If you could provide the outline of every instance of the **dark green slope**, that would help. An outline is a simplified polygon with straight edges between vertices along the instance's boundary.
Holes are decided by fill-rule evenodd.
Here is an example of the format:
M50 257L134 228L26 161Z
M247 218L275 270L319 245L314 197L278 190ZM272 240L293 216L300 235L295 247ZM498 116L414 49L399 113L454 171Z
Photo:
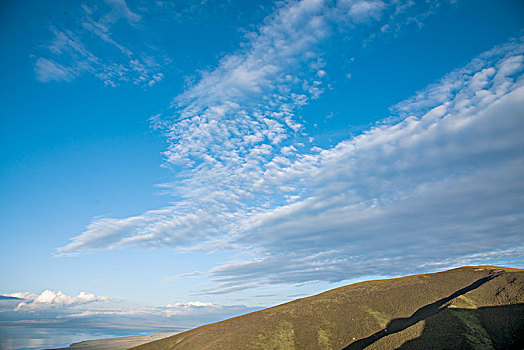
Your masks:
M134 348L142 350L159 349L347 349L524 349L524 270L494 267L465 267L444 272L393 279L359 283L335 289L327 292L235 318L204 326Z

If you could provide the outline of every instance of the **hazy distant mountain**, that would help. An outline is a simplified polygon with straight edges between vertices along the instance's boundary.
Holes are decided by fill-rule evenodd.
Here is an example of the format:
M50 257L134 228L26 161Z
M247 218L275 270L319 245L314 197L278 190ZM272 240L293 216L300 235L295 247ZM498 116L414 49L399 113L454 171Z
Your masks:
M465 267L443 272L359 283L339 288L317 295L191 330L157 341L145 344L135 349L339 349L524 349L524 270L483 266L478 267Z

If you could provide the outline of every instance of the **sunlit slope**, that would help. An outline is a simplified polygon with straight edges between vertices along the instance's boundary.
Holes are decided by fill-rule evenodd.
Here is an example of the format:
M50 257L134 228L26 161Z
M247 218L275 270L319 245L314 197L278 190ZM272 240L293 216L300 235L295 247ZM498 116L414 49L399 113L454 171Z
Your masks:
M165 339L145 344L134 349L344 349L522 349L524 344L524 270L494 267L465 267L444 272L360 283L339 288L317 295L242 316L190 330Z

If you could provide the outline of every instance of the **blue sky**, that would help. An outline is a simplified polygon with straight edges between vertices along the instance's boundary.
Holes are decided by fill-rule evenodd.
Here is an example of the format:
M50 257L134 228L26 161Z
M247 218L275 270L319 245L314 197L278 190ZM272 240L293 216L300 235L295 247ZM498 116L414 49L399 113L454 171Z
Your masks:
M363 279L427 272L465 264L499 264L522 267L524 206L524 86L524 7L521 1L383 1L379 0L299 1L143 1L107 0L78 2L54 1L3 1L0 13L0 41L2 45L0 202L1 239L0 284L2 322L72 322L79 319L94 324L116 322L191 326L309 295Z

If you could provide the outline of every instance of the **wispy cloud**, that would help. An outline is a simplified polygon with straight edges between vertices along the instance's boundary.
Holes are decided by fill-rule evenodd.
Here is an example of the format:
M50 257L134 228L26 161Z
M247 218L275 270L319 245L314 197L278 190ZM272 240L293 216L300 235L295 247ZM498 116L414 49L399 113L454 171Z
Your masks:
M263 284L321 281L336 282L365 275L406 273L444 259L463 259L479 254L487 260L519 254L524 216L522 212L523 167L524 89L522 80L524 45L521 39L493 49L409 99L392 107L392 116L360 135L343 141L329 149L321 149L310 140L295 111L318 96L328 77L324 73L320 42L328 38L332 30L331 21L351 18L351 26L374 24L381 33L385 22L406 23L404 4L389 5L378 1L340 1L334 9L321 1L290 2L267 19L241 51L223 58L215 70L204 73L201 80L173 100L173 115L153 118L153 124L165 133L170 145L165 153L167 164L175 168L179 177L162 188L178 200L171 206L126 219L98 218L83 232L57 252L64 255L100 249L112 249L134 244L157 247L167 245L187 249L238 249L254 256L249 260L240 259L212 269L209 274L215 281L213 288L205 289L201 293L225 293Z
M224 232L222 228L230 224L232 219L244 215L245 202L254 196L246 190L263 172L263 166L284 146L283 141L300 131L301 125L294 120L292 111L295 105L305 103L307 96L299 91L304 81L299 77L289 74L295 64L307 65L317 62L317 55L303 56L304 51L310 51L317 42L326 35L328 29L322 14L326 9L322 1L304 1L281 9L262 27L246 49L234 55L226 56L215 71L204 73L201 81L172 101L176 114L173 121L164 119L155 119L156 126L162 128L170 141L170 146L166 153L167 162L174 166L185 165L181 181L172 186L166 183L165 190L186 198L172 207L148 212L136 218L134 227L125 226L124 221L111 218L111 234L107 234L107 228L98 220L94 221L88 230L67 246L59 249L59 253L70 253L82 248L96 249L92 241L111 237L126 236L109 245L116 247L131 243L184 245L207 236L216 236ZM298 89L296 93L289 91L294 87Z
M193 271L195 272L185 273L180 274L173 276L169 276L167 277L162 281L165 282L179 279L192 278L199 278L206 277L204 276L206 275L199 271Z
M53 80L58 81L69 81L75 78L75 73L69 68L61 65L57 63L44 58L40 57L36 62L34 67L37 79L42 82L48 82Z
M333 8L320 0L308 0L288 4L269 17L240 52L224 57L215 70L203 73L201 80L173 100L174 115L166 118L155 116L152 121L155 127L163 130L171 145L165 153L167 163L180 168L179 177L174 182L163 186L165 191L183 199L172 207L147 212L137 217L135 227L129 227L128 220L111 219L111 234L105 234L106 229L97 218L82 235L75 237L72 243L58 250L62 254L70 254L83 249L98 249L91 241L119 236L126 237L115 242L111 242L105 247L114 248L129 244L186 246L207 237L233 234L238 220L259 206L286 204L297 195L288 195L297 188L290 183L277 189L283 193L278 196L271 184L258 181L263 177L289 166L298 152L307 152L311 146L295 113L296 109L320 95L326 77L322 69L323 63L316 46L331 32L331 19L340 17L339 8ZM368 14L371 19L375 17L376 10L373 6Z
M130 10L124 0L109 0L99 6L91 6L83 5L73 12L73 16L77 16L76 22L65 28L61 28L57 25L51 25L50 28L53 38L45 47L37 59L34 67L37 79L42 82L57 81L70 81L84 74L91 74L100 79L108 86L116 86L124 82L129 82L137 85L150 86L164 79L163 66L167 59L157 54L150 48L142 47L139 52L134 52L115 38L112 28L117 22L126 21L128 30L127 37L133 38L142 31L139 26L142 16Z
M524 163L522 156L524 116L524 90L522 78L523 46L520 40L484 54L466 67L447 76L439 83L421 92L413 98L394 107L405 116L392 123L387 122L316 156L302 156L287 171L272 179L272 183L282 183L294 178L295 174L307 183L313 194L297 202L253 215L244 223L246 228L239 241L249 246L262 247L265 253L253 260L235 262L212 269L211 273L225 290L233 284L238 287L245 283L297 283L314 280L336 282L356 276L379 274L403 274L415 271L423 266L453 266L452 262L479 263L522 255L522 198Z

